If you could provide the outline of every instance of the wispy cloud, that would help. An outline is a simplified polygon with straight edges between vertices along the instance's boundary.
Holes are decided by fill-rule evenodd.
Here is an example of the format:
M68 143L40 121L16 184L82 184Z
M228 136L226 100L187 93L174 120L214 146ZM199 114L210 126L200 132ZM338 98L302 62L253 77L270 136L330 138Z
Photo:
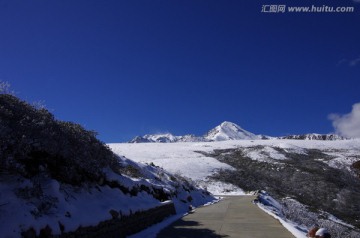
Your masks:
M344 64L349 66L352 67L356 66L360 64L360 55L358 58L352 59L341 59L338 63L338 65L340 65ZM359 0L359 4L360 2L360 0Z
M347 64L348 60L346 59L342 59L338 61L337 65L339 66L343 64Z
M349 62L350 67L351 66L355 66L360 63L360 57L357 58L352 60ZM360 3L360 0L359 1Z
M360 138L360 103L357 103L353 105L352 110L350 113L344 115L334 114L329 114L329 119L333 121L332 122L334 128L336 132L337 133L345 137L358 138Z

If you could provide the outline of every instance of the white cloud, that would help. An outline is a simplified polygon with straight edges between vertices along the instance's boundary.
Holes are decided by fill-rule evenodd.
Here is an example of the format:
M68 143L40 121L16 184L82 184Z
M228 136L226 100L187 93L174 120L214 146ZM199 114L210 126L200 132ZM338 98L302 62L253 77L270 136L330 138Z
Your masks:
M339 65L343 65L344 64L352 67L357 65L360 64L360 55L358 58L352 59L345 59L345 58L340 60L337 64L339 67ZM359 0L359 4L360 2L360 0Z
M329 115L329 119L333 121L332 122L334 128L336 132L337 133L345 137L358 138L360 138L360 103L357 103L353 105L352 110L350 113L344 115L334 114Z
M349 64L351 66L355 66L360 63L360 57L359 57L355 59L350 61Z

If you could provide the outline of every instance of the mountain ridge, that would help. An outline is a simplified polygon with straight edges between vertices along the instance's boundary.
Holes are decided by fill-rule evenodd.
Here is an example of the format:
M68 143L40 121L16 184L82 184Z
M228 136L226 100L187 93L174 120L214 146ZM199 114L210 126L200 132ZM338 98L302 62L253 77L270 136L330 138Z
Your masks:
M320 134L316 133L298 134L283 136L274 137L266 135L260 134L255 134L244 129L238 125L232 122L225 121L220 124L207 132L202 136L198 136L191 134L177 136L170 133L152 134L147 134L143 136L137 136L127 143L165 143L188 142L209 142L216 141L239 140L257 140L280 139L308 140L344 140L348 138L340 136L336 134Z
M304 140L340 140L344 140L349 139L342 136L335 134L322 134L312 133L308 133L306 134L292 135L277 137L280 139L285 139Z

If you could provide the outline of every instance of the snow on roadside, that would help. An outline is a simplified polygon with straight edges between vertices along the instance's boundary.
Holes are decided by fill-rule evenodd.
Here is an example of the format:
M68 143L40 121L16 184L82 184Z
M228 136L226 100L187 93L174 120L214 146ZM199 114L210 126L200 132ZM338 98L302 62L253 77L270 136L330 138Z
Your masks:
M305 227L300 227L299 225L292 222L288 220L283 216L281 212L282 208L281 204L264 191L260 191L258 195L258 202L256 202L257 206L265 212L276 219L290 232L296 237L299 238L306 238L307 228Z
M145 210L151 208L160 204L160 202L147 194L139 194L139 196L132 196L124 194L119 189L112 189L106 186L100 189L80 189L76 192L72 187L62 188L56 180L51 179L43 181L44 193L43 201L37 198L30 198L30 189L34 185L28 180L17 179L16 181L1 181L0 186L1 196L0 203L4 205L0 207L0 222L2 225L0 230L3 237L19 237L21 232L32 227L38 232L48 224L52 230L53 234L61 234L59 223L63 225L66 231L76 230L79 225L86 226L96 225L101 221L106 220L111 218L110 210L114 210L121 211L125 215L130 213L130 211ZM47 209L43 211L38 208Z
M255 204L264 211L276 219L297 238L305 238L308 230L316 223L322 227L326 228L331 232L334 237L358 237L359 233L355 232L349 235L347 228L352 229L356 228L354 226L343 221L331 214L326 212L316 213L310 211L303 205L294 199L288 198L283 199L283 203L285 200L284 206L282 205L265 191L260 191L255 193L257 195L257 199L255 200ZM288 201L292 201L295 202L301 206L301 215L300 223L292 221L287 218L292 213L297 213L296 208L294 211L294 206L289 205ZM341 226L346 229L339 229L338 225L342 225Z
M138 190L142 186L147 187L150 191L155 188L160 190L169 195L175 206L177 214L183 214L189 211L189 205L197 207L216 200L216 198L204 191L196 188L189 182L185 181L179 176L170 174L161 168L137 163L122 157L118 158L123 165L130 165L134 169L139 169L143 176L134 178L126 175L120 175L108 168L104 170L107 180L118 184L128 189L137 188L137 195L124 192L120 189L110 187L106 185L89 185L78 187L59 183L58 181L47 176L39 177L37 181L35 178L27 179L17 175L1 175L0 180L0 225L0 231L1 237L21 237L21 233L33 228L38 236L41 229L49 226L53 235L60 234L62 229L66 232L73 231L80 227L93 226L102 221L112 219L112 210L118 212L122 215L128 215L137 211L143 211L163 204L146 190Z

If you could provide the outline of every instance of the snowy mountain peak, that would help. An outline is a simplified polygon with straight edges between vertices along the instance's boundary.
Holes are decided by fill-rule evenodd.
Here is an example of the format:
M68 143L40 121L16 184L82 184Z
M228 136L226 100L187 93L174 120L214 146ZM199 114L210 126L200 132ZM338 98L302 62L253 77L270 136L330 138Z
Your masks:
M234 123L228 121L224 121L223 123L209 131L204 137L206 140L213 141L237 140L252 139L258 139L260 138L256 135L241 128L241 127Z
M240 129L243 130L240 126L232 122L226 121L223 122L218 126L224 129L229 128L227 129L238 130Z
M220 126L235 126L240 127L238 125L232 122L228 121L225 121L221 123Z

